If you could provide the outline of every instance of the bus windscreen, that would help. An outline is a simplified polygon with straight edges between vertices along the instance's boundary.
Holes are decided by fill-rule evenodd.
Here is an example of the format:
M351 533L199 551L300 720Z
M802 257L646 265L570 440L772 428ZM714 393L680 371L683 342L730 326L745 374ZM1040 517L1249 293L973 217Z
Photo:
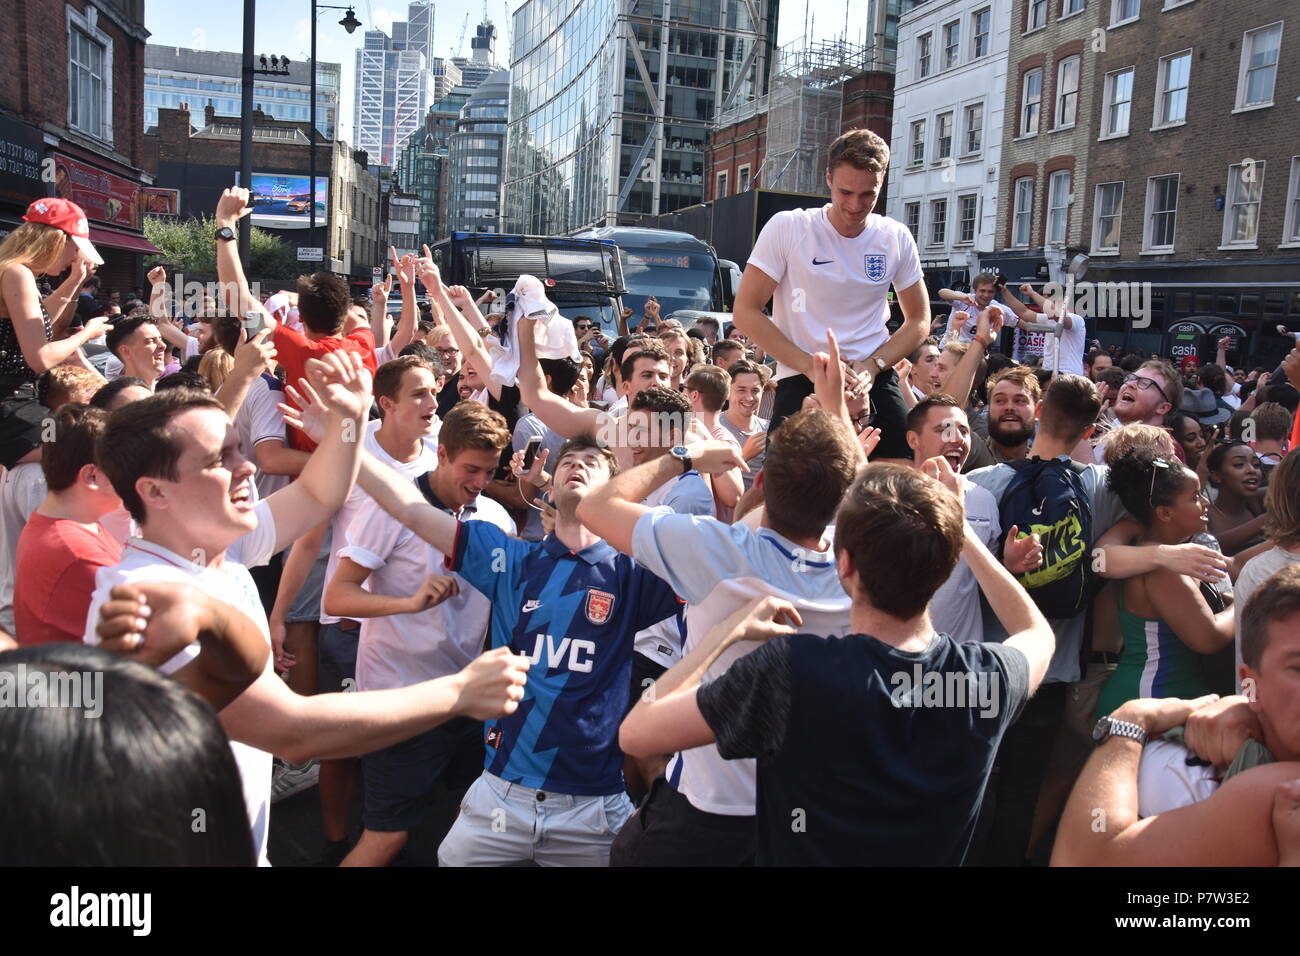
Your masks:
M622 248L624 283L628 291L623 297L624 304L631 309L638 318L643 311L647 299L651 294L658 300L663 317L678 309L709 310L712 306L712 294L714 277L713 260L707 255L683 253L668 250L634 249Z

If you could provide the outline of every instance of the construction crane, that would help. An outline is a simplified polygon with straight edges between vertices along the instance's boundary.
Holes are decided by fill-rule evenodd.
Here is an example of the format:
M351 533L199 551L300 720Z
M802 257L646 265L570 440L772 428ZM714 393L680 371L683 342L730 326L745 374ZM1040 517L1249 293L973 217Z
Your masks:
M470 15L467 11L459 37L458 42L451 52L453 58L460 56L467 31Z

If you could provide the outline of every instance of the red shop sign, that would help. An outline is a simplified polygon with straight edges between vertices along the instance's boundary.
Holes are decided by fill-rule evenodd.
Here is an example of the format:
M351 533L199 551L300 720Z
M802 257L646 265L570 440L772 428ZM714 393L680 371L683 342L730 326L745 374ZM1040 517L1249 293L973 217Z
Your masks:
M84 209L89 219L132 229L140 229L139 196L141 188L139 184L60 154L55 154L56 195L78 204Z

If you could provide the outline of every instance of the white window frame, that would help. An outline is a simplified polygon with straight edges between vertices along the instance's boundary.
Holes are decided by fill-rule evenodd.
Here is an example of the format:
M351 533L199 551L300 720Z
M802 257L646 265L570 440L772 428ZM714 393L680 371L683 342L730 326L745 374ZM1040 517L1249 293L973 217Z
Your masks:
M953 242L954 246L963 245L972 245L978 235L979 228L979 196L977 192L961 194L956 197L958 217L957 222L957 235ZM973 216L968 220L963 217L964 203L968 200L972 200L974 204ZM963 225L967 222L971 223L970 238L962 238Z
M958 18L942 25L943 51L943 70L950 69L960 64L961 22Z
M1037 67L1026 71L1021 77L1020 114L1020 129L1019 138L1025 138L1037 135L1042 126L1041 119L1044 79L1043 75L1044 71L1042 67ZM1033 104L1036 108L1034 127L1031 133L1028 128L1028 109L1031 104L1029 98L1029 79L1034 74L1038 74L1038 88L1037 97Z
M1282 36L1284 28L1282 20L1244 32L1242 42L1234 112L1246 111L1271 107L1274 103L1279 70ZM1251 103L1246 102L1245 98L1247 94L1249 66L1249 54L1252 48L1255 35L1274 28L1278 29L1278 57L1273 64L1273 80L1272 89L1267 100Z
M1057 20L1061 20L1083 13L1086 9L1086 4L1087 0L1061 0L1061 12ZM1072 4L1077 2L1078 6L1077 9L1069 9Z
M955 125L955 113L951 110L936 114L934 151L932 163L941 163L951 159L954 155ZM944 120L946 116L948 122L947 151L944 151L943 140Z
M1142 254L1168 254L1175 250L1178 207L1178 194L1181 187L1181 174L1176 173L1148 177L1144 212L1142 248ZM1175 184L1173 193L1175 202L1173 210L1161 214L1173 214L1172 242L1168 245L1156 246L1152 245L1152 218L1155 213L1153 205L1156 183L1172 178Z
M1119 237L1122 230L1123 208L1125 185L1124 181L1097 184L1094 189L1094 196L1090 255L1118 255L1120 250ZM1104 246L1100 244L1105 233L1102 224L1102 195L1105 188L1119 186L1119 194L1115 213L1112 217L1116 222L1116 241L1114 245Z
M727 196L728 182L728 171L725 170L715 173L715 198L723 198Z
M737 169L737 175L738 193L742 193L748 191L751 181L750 171L751 169L751 164L744 164Z
M1193 57L1193 50L1189 48L1160 57L1158 64L1152 131L1185 126L1187 113L1190 103L1190 74ZM1174 91L1166 88L1169 80L1170 67L1173 60L1186 56L1188 61L1187 86L1178 88L1184 90L1184 105L1182 118L1175 120L1165 120L1164 115L1165 111L1163 107L1165 98Z
M103 48L100 79L102 92L100 131L84 130L72 123L73 100L69 94L67 119L68 127L112 146L114 133L112 113L113 101L113 53L114 45L111 37L98 27L99 10L89 4L84 15L71 6L67 6L65 28L68 63L66 76L69 86L71 81L71 56L72 32L74 28L84 33Z
M1129 135L1132 119L1132 106L1133 84L1136 71L1134 66L1106 73L1104 80L1101 131L1100 140L1125 137ZM1122 101L1128 108L1124 128L1110 133L1114 108L1120 103L1114 99L1118 76L1126 73L1130 75L1128 94L1128 100Z
M1126 0L1111 0L1110 22L1107 29L1120 26L1137 21L1140 17L1141 7L1141 0L1134 0L1135 6L1135 12L1132 16L1122 19L1120 19L1123 4Z
M1048 188L1047 207L1045 220L1044 245L1063 245L1068 243L1069 212L1072 199L1073 177L1069 169L1053 171L1048 178ZM1061 201L1057 206L1053 204L1057 198L1057 184L1062 181L1066 183L1064 195L1060 197ZM1060 222L1060 238L1053 237L1054 224Z
M1241 188L1243 184L1241 176L1246 164L1233 164L1228 167L1228 173L1222 236L1220 249L1258 249L1259 227L1263 209L1263 191L1265 160L1254 163L1253 181L1257 189L1256 199L1252 202L1258 207L1255 214L1255 234L1245 239L1233 239L1236 222L1237 207L1251 204L1251 201L1238 202Z
M925 157L926 120L923 118L918 120L914 120L910 125L909 156L909 167L915 167L924 166ZM916 148L919 144L921 148L921 155L916 157Z
M928 32L917 36L917 79L925 78L933 74L933 32Z
M1028 248L1032 238L1032 218L1035 183L1034 177L1021 177L1012 182L1013 202L1010 244L1009 248ZM1023 216L1024 222L1024 240L1019 242L1017 236L1019 231L1020 221ZM1026 198L1027 202L1022 205L1022 194L1021 185L1029 183Z
M929 203L931 214L930 229L927 246L934 247L943 247L947 240L947 213L948 201L947 197L932 198ZM934 237L934 230L937 225L943 230L942 238L936 241ZM942 216L936 215L936 208L942 203Z
M983 145L984 102L980 101L975 103L967 104L963 107L962 156L975 156L981 153ZM977 128L980 140L972 147L970 143L970 135L972 131L971 118L973 110L978 112L979 124Z
M919 199L914 200L908 200L903 203L903 222L913 234L915 241L920 245L920 234L922 230L922 217L923 201ZM914 207L916 211L916 220L914 228L908 221L909 210Z
M1050 0L1027 0L1028 4L1027 9L1025 34L1046 27L1050 17L1049 12ZM1035 23L1034 18L1035 9L1041 12L1041 22Z
M1164 4L1162 8L1162 12L1181 7L1193 2L1193 0L1164 0Z
M972 16L972 38L971 59L977 59L988 54L990 48L991 26L991 7L986 7L974 12ZM979 33L980 15L987 15L986 29L984 33ZM983 41L983 51L979 50L981 37Z
M1082 83L1082 57L1078 55L1062 58L1058 63L1053 122L1053 130L1060 130L1072 128L1077 124L1079 102L1079 96ZM1066 92L1063 87L1065 69L1072 61L1075 65L1075 80L1073 90ZM1073 96L1073 110L1069 122L1063 122L1062 113L1066 96Z
M1289 180L1284 219L1284 226L1281 247L1295 247L1300 246L1300 155L1291 157Z

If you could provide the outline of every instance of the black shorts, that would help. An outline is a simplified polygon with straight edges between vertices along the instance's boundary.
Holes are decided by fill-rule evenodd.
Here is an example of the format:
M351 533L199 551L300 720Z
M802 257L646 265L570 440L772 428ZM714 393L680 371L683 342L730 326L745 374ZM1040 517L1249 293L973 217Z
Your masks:
M44 424L51 416L51 411L36 398L35 383L11 377L0 377L0 438L0 465L6 468L12 468L24 457L32 451L41 447Z
M355 675L360 627L355 625L348 630L335 623L321 626L317 637L318 693L348 692L356 689Z
M906 427L907 409L903 399L896 372L891 367L875 377L870 392L870 401L875 413L871 424L881 430L881 439L870 459L911 459L912 451L906 440ZM774 433L784 419L800 411L805 398L813 393L813 383L804 375L795 375L778 381L769 433Z
M697 809L661 775L653 783L649 796L618 833L611 848L610 866L696 866L737 867L754 865L756 841L756 817L712 814Z
M435 787L440 781L450 785L445 772L461 752L472 750L481 769L483 758L483 723L469 718L457 718L407 740L362 757L361 763L364 785L363 827L374 832L408 832L422 822L434 804Z

